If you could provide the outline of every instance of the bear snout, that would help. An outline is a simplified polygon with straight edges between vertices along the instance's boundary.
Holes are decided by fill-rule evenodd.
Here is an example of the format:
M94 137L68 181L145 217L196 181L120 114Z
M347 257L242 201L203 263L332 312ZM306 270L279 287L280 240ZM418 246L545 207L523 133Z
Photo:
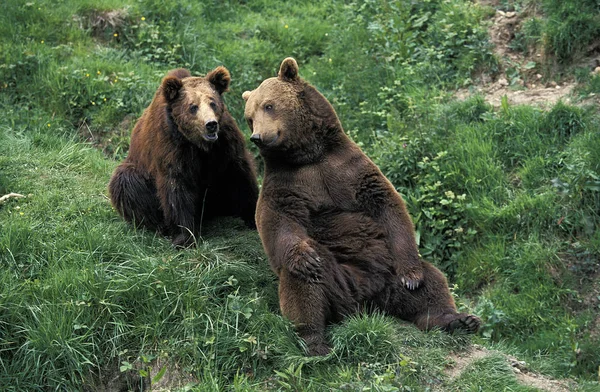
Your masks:
M256 144L258 145L262 144L262 139L260 135L260 134L255 133L251 135L250 140Z
M208 133L216 133L218 130L218 122L215 120L211 120L207 122L206 122L205 126Z
M214 141L218 139L218 137L217 133L219 129L219 125L217 121L215 120L210 120L205 123L205 128L207 133L205 134L204 138L209 141Z
M278 132L260 133L256 132L251 135L250 140L255 143L259 147L270 148L275 148L279 139L281 132L277 131Z

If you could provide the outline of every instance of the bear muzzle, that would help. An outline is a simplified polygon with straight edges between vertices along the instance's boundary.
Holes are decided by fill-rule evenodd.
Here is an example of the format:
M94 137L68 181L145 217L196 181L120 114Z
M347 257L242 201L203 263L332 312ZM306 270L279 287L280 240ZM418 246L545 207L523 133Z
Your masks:
M277 133L264 136L258 133L253 133L250 138L250 140L256 144L259 148L273 146L278 140L281 132L277 132Z
M204 135L203 136L205 140L212 142L216 141L218 138L218 134L219 126L218 122L214 120L210 120L205 123L206 134Z

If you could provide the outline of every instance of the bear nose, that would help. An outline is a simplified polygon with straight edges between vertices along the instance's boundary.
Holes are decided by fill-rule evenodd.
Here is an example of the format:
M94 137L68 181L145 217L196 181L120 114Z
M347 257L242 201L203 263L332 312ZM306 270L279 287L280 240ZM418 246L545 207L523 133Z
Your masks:
M206 122L205 127L206 125L206 128L209 133L213 133L217 132L218 128L218 124L217 121L213 120Z
M256 133L251 135L250 140L256 144L260 144L261 142L261 135Z

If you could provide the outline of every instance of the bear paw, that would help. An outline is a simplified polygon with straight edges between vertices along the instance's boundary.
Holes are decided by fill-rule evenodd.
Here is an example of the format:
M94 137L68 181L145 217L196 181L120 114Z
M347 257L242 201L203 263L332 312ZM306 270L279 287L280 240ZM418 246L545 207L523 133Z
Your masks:
M416 271L400 274L400 280L403 286L410 290L414 290L418 288L421 284L423 280L423 271Z
M315 250L304 240L293 249L287 263L289 272L296 277L311 282L317 282L321 275L321 259Z
M324 343L314 343L316 344L308 345L307 348L307 352L309 356L324 356L328 355L331 351L331 347Z
M463 331L470 334L473 334L477 332L481 324L481 320L477 316L473 315L466 315L457 319L456 319L449 323L447 328L448 332L452 333L456 331Z
M179 248L189 248L194 246L195 244L195 240L193 236L188 232L185 232L178 235L172 239L172 243L174 247Z

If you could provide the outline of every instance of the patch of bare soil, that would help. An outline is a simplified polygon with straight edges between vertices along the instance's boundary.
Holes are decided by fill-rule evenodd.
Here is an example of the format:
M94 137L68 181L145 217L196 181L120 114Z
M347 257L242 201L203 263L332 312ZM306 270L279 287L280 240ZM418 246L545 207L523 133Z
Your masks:
M195 385L199 382L190 373L186 372L178 365L161 358L158 358L146 364L136 362L131 370L123 371L119 369L119 365L116 361L99 373L90 374L87 384L83 389L87 392L111 392L132 391L159 392L179 390ZM141 375L143 370L146 374L143 378Z
M514 357L502 354L511 366L519 382L525 385L536 388L542 391L557 392L568 392L573 390L574 384L571 380L555 380L529 370L526 363ZM465 369L472 363L493 354L499 354L499 352L490 350L478 345L474 345L471 351L453 354L450 358L453 365L445 370L445 374L452 380L460 376Z
M197 384L197 380L190 374L186 372L180 367L177 365L170 364L163 360L157 359L152 364L149 374L149 380L157 380L154 382L150 381L149 391L165 391L178 390L183 388L187 385L193 385ZM161 373L162 371L162 375L158 375Z
M456 353L451 355L451 359L452 367L445 369L445 373L450 379L454 379L460 376L467 366L472 363L487 356L492 352L483 347L478 345L474 345L471 351L466 352Z
M105 10L91 10L84 13L84 15L76 15L72 18L79 26L81 29L90 30L95 38L106 40L112 39L113 33L122 29L126 22L129 15L129 8L121 8L123 9Z
M535 71L537 64L544 61L543 53L536 53L533 49L528 56L511 48L511 44L524 19L534 11L528 11L521 13L496 10L489 29L490 40L494 45L494 52L501 61L501 73L494 80L488 75L482 75L481 84L457 91L456 97L462 100L474 94L482 94L487 102L497 107L501 105L502 99L506 95L509 104L519 105L524 104L542 106L552 106L561 99L566 102L571 102L569 97L576 83L568 82L560 84L553 81L545 81L542 75ZM486 1L480 0L480 5L493 7L497 5L498 1Z

